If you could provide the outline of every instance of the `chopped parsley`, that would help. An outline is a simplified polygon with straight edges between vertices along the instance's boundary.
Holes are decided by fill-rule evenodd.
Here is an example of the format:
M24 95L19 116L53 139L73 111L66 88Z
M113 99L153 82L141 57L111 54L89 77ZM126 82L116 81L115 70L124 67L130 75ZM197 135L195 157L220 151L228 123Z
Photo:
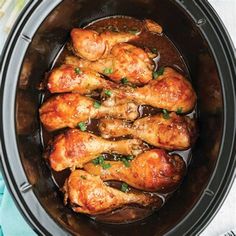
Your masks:
M121 80L122 85L123 84L127 84L128 83L128 79L125 77L124 76Z
M82 131L86 131L87 127L87 125L83 122L79 122L77 125L78 128Z
M87 180L87 177L83 175L80 176L80 177L85 180L86 178Z
M153 79L157 79L159 76L163 75L164 71L164 69L162 66L158 71L154 71L153 74Z
M109 90L106 90L104 91L105 95L107 95L109 98L112 94L113 93Z
M163 116L164 119L169 119L170 118L169 113L166 109L164 109L162 110Z
M101 103L97 101L95 101L93 105L95 107L93 108L99 109L101 105Z
M183 110L183 109L184 108L181 107L177 108L176 114L177 113L178 114L182 114Z
M121 187L121 191L126 193L127 192L129 191L129 188L127 183L122 183Z
M107 169L111 167L111 164L109 163L104 163L101 165L103 169Z
M81 74L81 72L80 68L76 67L74 70L76 74Z
M130 155L125 158L128 160L133 160L133 156Z
M113 73L113 72L112 68L105 68L103 71L104 74L109 75Z

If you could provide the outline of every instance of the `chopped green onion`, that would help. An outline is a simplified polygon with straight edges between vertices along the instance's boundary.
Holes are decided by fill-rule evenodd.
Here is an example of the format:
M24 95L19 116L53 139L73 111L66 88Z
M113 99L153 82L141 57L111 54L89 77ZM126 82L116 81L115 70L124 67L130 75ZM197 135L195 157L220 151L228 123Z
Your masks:
M105 90L104 92L105 94L106 95L110 97L112 94L113 93L109 90Z
M94 108L99 109L101 107L101 103L97 101L95 101L93 105L94 105Z
M136 35L140 33L140 30L135 28L128 31L128 32L132 34Z
M164 68L162 67L157 71L153 72L153 79L157 79L159 76L163 75L164 71Z
M122 158L122 160L123 164L127 167L130 167L130 163L126 158Z
M133 160L133 156L129 155L125 158L128 160Z
M75 70L76 75L77 74L81 74L81 72L80 68L76 67Z
M154 47L150 50L155 54L157 54L158 51L157 48Z
M164 109L162 110L163 114L163 118L165 119L169 119L170 118L169 113L166 109Z
M87 125L83 122L79 122L77 125L78 129L79 127L81 131L86 131L87 127Z
M122 85L123 84L127 84L128 83L128 79L125 77L124 76L121 80Z
M103 71L104 74L109 75L113 73L113 72L112 68L105 68Z
M80 177L85 180L86 178L87 180L86 176L82 175Z
M104 163L101 165L103 169L107 169L111 167L111 164L109 163Z
M183 110L183 109L184 108L181 107L177 108L176 114L177 113L178 114L182 114Z
M129 191L129 188L127 183L122 183L121 187L121 191L126 193L127 192Z
M92 163L95 165L100 165L104 163L104 157L102 156L98 156L96 159L92 160Z

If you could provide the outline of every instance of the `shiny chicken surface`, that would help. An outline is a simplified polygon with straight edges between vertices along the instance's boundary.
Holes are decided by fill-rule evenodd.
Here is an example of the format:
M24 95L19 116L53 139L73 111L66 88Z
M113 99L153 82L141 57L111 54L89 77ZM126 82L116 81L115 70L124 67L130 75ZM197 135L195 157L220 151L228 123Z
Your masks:
M148 54L142 49L127 43L121 43L114 46L111 51L107 56L108 57L93 62L86 60L73 57L67 57L65 61L66 64L72 64L79 67L83 67L92 69L98 72L107 76L112 80L116 82L120 82L125 78L130 82L134 84L140 85L148 83L152 78L152 73L154 66L152 59L154 54Z
M93 90L102 89L106 89L104 88L111 89L117 87L117 85L109 81L104 79L100 74L90 69L88 69L76 67L72 65L63 65L59 67L52 70L48 78L47 89L52 93L74 92L78 92L80 94L88 94L92 92Z
M146 193L125 193L121 191L108 186L97 176L93 176L82 170L77 170L72 172L65 184L63 189L65 193L65 197L64 202L69 202L75 212L86 213L86 214L95 215L105 213L122 207L129 204L137 204L141 206L153 208L159 208L162 204L162 200L157 196L152 196Z
M99 128L102 136L106 138L114 137L118 137L128 135L141 139L150 144L154 146L170 150L182 150L190 148L194 142L196 134L196 127L195 120L188 117L179 116L172 112L166 116L164 114L160 114L149 117L146 117L138 119L132 124L125 121L114 119L103 119L100 121Z
M137 155L141 153L144 148L141 141L137 139L129 139L117 141L109 141L97 136L87 132L83 132L76 129L70 129L64 133L57 136L56 137L53 142L49 144L47 151L45 154L46 158L48 158L50 165L55 171L60 171L67 168L83 167L84 164L96 158L103 153L116 153L124 155Z
M109 54L111 49L118 43L127 42L131 40L135 39L139 36L129 33L121 32L104 32L99 34L99 33L93 30L74 28L71 32L71 39L74 52L76 55L84 59L91 61L95 61L105 57Z
M185 172L185 164L181 157L177 155L168 155L164 150L158 149L154 149L143 153L139 155L130 162L118 161L105 161L110 164L110 168L104 169L99 165L94 165L93 163L89 163L84 166L84 169L91 174L95 175L99 175L103 181L112 180L124 181L131 186L138 189L146 191L159 191L166 192L172 190L180 184Z
M78 123L86 121L93 118L97 118L96 119L108 116L124 119L131 120L136 119L138 115L137 105L133 103L128 103L112 107L107 107L100 103L88 97L83 96L77 93L68 93L66 94L62 94L52 97L45 102L44 102L39 111L41 121L47 130L51 131L67 127L73 128L78 126Z
M194 107L196 103L196 95L189 81L183 76L175 70L169 67L165 67L162 75L157 78L152 80L146 85L142 87L135 88L127 87L124 89L113 89L111 97L107 100L106 105L111 106L118 103L124 103L128 101L135 101L135 103L142 105L148 105L152 106L156 108L160 108L165 109L171 111L178 111L180 108L183 113L190 112Z

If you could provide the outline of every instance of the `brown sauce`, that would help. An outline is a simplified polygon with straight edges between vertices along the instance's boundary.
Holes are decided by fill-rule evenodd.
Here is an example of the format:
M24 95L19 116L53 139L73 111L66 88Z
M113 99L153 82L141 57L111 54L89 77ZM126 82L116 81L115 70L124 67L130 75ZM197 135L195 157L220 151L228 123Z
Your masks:
M156 65L156 69L163 66L169 66L173 67L189 78L188 69L180 53L169 38L164 33L161 35L150 32L144 29L142 21L129 17L117 16L115 17L103 18L89 24L84 28L96 30L97 32L108 31L123 31L127 32L134 31L142 31L140 37L136 40L129 42L132 44L142 48L151 50L156 49L159 53L158 57L153 60ZM126 206L126 207L101 215L92 218L98 221L109 223L124 223L136 221L145 218L154 212L150 209L141 208L137 206ZM52 177L56 185L60 188L62 187L66 178L70 175L70 170L66 170L59 172L52 171L51 169ZM65 47L60 51L55 60L52 68L62 64L66 56L73 55L65 44ZM160 112L160 110L149 106L140 106L139 109L140 118L146 116L154 115ZM41 127L41 136L44 147L46 147L49 140L62 131L58 131L51 133L48 132ZM99 136L98 125L99 120L95 120L91 119L86 130ZM184 151L178 151L170 152L179 154L184 160L187 167L191 159L191 149ZM167 194L153 193L148 194L156 194L163 199L163 205L173 192ZM116 181L110 181L106 183L113 187L120 189L121 183ZM105 159L115 160L120 156L118 155L104 154ZM42 102L51 95L47 92L43 96ZM187 115L194 118L196 114L195 110ZM92 97L98 99L96 92ZM139 191L134 189L130 187L131 191ZM147 144L148 147L153 148L153 147Z

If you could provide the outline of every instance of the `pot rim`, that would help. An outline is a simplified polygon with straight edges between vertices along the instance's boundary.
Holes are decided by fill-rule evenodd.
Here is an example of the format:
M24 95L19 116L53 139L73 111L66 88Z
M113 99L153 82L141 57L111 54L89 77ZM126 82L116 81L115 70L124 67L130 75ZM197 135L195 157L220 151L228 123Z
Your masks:
M195 0L194 3L189 1L181 2L172 1L185 10L191 18L198 26L200 31L205 38L210 48L216 62L223 92L224 110L224 126L221 147L215 169L201 197L190 212L183 217L178 224L167 233L167 235L195 235L200 233L206 227L222 205L232 185L236 173L235 172L236 161L235 157L236 149L235 137L236 131L236 98L235 94L236 88L234 78L236 78L236 61L234 51L234 47L229 35L219 17L210 4L206 1ZM22 167L17 146L14 114L15 110L15 96L17 81L21 66L16 64L12 59L12 55L17 54L21 63L32 38L43 21L48 15L63 0L57 0L48 2L39 0L35 1L31 0L27 5L19 17L9 36L4 48L0 61L1 68L0 75L0 111L0 136L1 140L0 151L2 172L7 186L19 209L34 230L41 234L52 234L63 235L69 232L60 226L55 222L43 208L38 201L32 190ZM205 24L199 24L199 19L205 19ZM33 206L26 204L33 200ZM17 165L17 173L13 170ZM225 154L230 158L224 158ZM11 77L11 81L6 79ZM8 94L13 94L9 98Z

